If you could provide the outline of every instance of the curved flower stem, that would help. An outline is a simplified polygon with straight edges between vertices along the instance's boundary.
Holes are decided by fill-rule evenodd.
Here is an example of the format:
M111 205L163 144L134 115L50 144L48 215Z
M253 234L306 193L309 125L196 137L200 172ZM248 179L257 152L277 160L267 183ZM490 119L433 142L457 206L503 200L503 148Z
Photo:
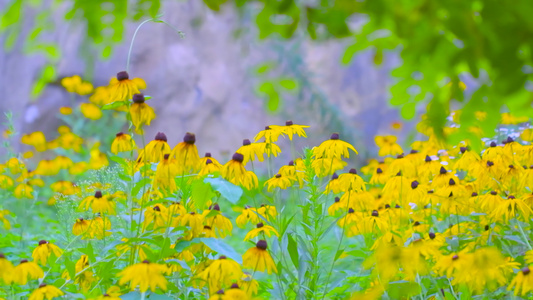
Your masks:
M134 41L138 32L143 25L149 22L160 23L162 23L168 26L177 32L182 38L184 37L184 33L168 23L167 22L156 17L156 18L147 19L137 26L131 41L128 53L126 65L126 72L130 73L129 72L130 60Z

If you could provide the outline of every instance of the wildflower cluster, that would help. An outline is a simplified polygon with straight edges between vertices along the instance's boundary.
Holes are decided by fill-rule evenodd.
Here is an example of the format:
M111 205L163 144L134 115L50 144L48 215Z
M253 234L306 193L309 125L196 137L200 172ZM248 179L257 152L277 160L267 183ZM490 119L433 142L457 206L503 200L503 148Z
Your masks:
M468 140L456 145L446 145L422 121L417 129L427 137L410 145L413 149L406 155L394 136L379 136L375 138L380 157L357 169L350 157L359 152L335 132L325 141L301 154L291 151L292 160L276 169L274 159L281 156L283 145L298 137L306 137L306 126L287 121L285 125L268 125L252 139L245 139L229 157L216 157L210 152L199 152L202 142L194 133L184 132L181 141L169 141L163 129L147 142L144 129L157 117L141 90L147 87L142 79L131 79L127 72L119 72L109 85L94 89L78 77L66 78L61 82L68 92L91 96L78 108L88 120L98 120L106 109L129 120L129 128L105 138L112 141L107 149L101 150L101 144L84 139L68 126L62 126L56 139L48 141L42 132L22 135L21 142L35 149L15 157L9 157L0 167L0 219L6 239L0 239L0 297L23 295L33 299L118 299L122 296L143 297L154 293L169 299L197 298L220 299L304 298L308 299L329 298L378 299L385 295L396 298L418 295L440 299L487 294L500 297L512 294L530 297L533 285L530 269L533 259L530 237L533 198L533 150L531 129L520 128L503 139L489 141L481 152L471 150ZM41 222L40 213L51 226L32 227L25 223ZM504 114L503 124L524 122ZM59 222L53 222L50 213L58 215ZM447 134L455 129L451 126L444 129ZM72 113L62 107L60 114Z

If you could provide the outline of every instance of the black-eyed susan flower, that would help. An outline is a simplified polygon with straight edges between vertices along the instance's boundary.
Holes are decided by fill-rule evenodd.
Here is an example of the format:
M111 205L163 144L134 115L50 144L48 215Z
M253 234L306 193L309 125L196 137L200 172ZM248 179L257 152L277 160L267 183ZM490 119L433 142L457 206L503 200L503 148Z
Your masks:
M4 189L5 190L11 189L13 187L14 183L13 179L6 175L0 174L0 188Z
M13 264L8 260L7 259L3 253L0 253L0 281L3 281L6 285L11 283L13 274L14 268Z
M52 254L57 258L58 258L62 255L63 251L57 246L45 240L40 240L42 241L39 241L38 245L33 251L32 256L33 260L42 265L45 265Z
M245 300L250 299L249 295L244 291L246 290L241 289L237 283L235 283L231 285L230 288L225 291L225 299L233 299L235 300L240 299Z
M162 160L165 154L170 154L171 150L167 142L167 138L165 134L161 132L158 132L155 137L153 141L149 142L144 149L142 149L136 161L138 164L149 163L156 163Z
M64 295L64 292L52 285L48 285L44 283L40 284L38 288L31 293L28 299L29 300L35 300L52 299Z
M271 221L275 219L277 215L277 211L275 206L271 205L260 204L262 205L257 209L257 213L263 217L265 219L269 221Z
M498 205L490 213L490 217L497 221L501 221L508 222L514 218L519 218L529 223L530 217L533 213L532 209L521 199L513 196L509 194L507 200L500 200Z
M158 287L165 291L167 286L167 281L163 275L166 269L164 265L149 262L148 260L145 260L141 263L135 264L130 266L126 268L117 275L120 277L119 284L121 285L130 282L129 284L132 291L137 287L139 287L140 292L143 293L150 289L153 293Z
M207 282L210 291L215 291L220 289L225 286L226 287L230 286L234 282L238 280L242 277L243 273L238 263L230 259L225 256L220 256L218 260L214 260L205 270L198 274L198 277L206 282Z
M511 282L507 288L507 290L512 291L514 290L514 295L517 296L517 295L526 296L529 292L533 290L533 276L528 265L520 270Z
M379 149L378 155L381 156L394 155L398 155L403 153L401 146L396 143L397 137L395 136L390 135L388 136L375 136L374 140Z
M204 217L202 214L198 214L194 212L192 212L179 217L178 216L179 224L179 225L183 226L187 226L191 229L187 232L187 238L190 239L194 237L198 237L202 232L203 228Z
M222 172L222 177L235 185L239 185L243 180L246 173L246 170L243 165L244 157L241 153L235 153L232 157L232 159L226 163L223 167Z
M157 166L154 179L155 183L154 182L154 187L165 190L170 193L176 192L177 188L175 178L179 173L179 169L177 161L174 159L170 158L170 154L165 154L162 161L159 162Z
M175 158L180 169L180 173L193 173L198 171L198 168L200 159L197 148L195 144L196 138L194 133L187 132L184 137L182 142L179 143L172 149L171 156Z
M12 213L9 210L5 209L0 209L0 221L3 225L4 229L9 230L11 227L9 220L5 217L8 216Z
M214 204L207 210L203 212L204 219L204 223L212 228L218 237L223 238L227 235L231 235L231 232L233 228L231 221L226 217L220 213L220 207L218 204ZM213 210L219 212L212 215L211 212Z
M253 207L246 206L241 212L241 213L236 219L236 223L239 227L244 228L245 224L249 223L256 224L260 221L259 214L256 209L252 208Z
M393 176L398 173L401 172L402 175L408 178L412 178L416 177L417 173L417 170L415 166L412 162L411 160L405 159L403 155L398 155L395 160L392 161L389 166L386 172L390 175L388 176Z
M120 101L124 101L128 100L132 98L134 94L139 94L141 90L146 88L146 84L144 80L140 78L129 79L129 75L126 71L118 72L116 78L112 78L109 84L109 90L110 102Z
M339 158L333 158L317 158L312 161L311 165L317 177L323 177L331 175L335 172L344 168L348 164Z
M266 181L264 185L267 186L267 190L270 192L275 188L286 189L291 186L292 186L292 182L296 179L295 178L286 176L282 176L281 174L276 174L275 176Z
M307 136L304 129L309 127L311 126L304 125L300 125L294 124L292 120L289 120L285 122L285 126L271 125L270 127L274 130L280 130L283 134L288 136L291 141L293 137L295 135L306 138Z
M265 271L269 274L278 272L277 268L272 258L267 250L267 242L264 240L259 240L256 244L256 246L249 249L243 256L243 267L246 268L253 269L254 271L265 272Z
M151 122L156 116L154 109L145 103L145 98L143 94L135 93L132 98L133 103L130 107L129 112L133 124L137 133L142 133L143 126L149 126Z
M111 222L109 218L100 216L97 215L96 217L91 220L89 228L91 237L92 238L102 239L103 238L111 235L110 228L111 230Z
M115 214L115 210L116 204L112 201L110 201L107 195L103 195L101 191L96 191L94 196L89 196L80 202L78 209L85 211L87 211L90 207L94 213L100 213Z
M170 224L169 221L171 215L168 210L162 203L149 207L144 211L143 231L149 229L164 232L166 227Z
M89 226L91 225L91 221L82 218L78 218L75 222L72 229L72 233L76 236L78 236L82 235L82 239L88 238L89 234Z
M80 106L80 110L84 116L86 118L92 120L96 120L100 119L103 115L102 110L96 105L92 103L81 103Z
M212 155L210 152L206 152L203 158L200 158L199 165L198 169L200 169L206 165L208 159L214 164L221 168L222 168L222 164L220 164L218 160L212 157Z
M262 233L267 236L271 237L273 233L274 235L279 236L278 231L277 233L276 229L269 225L265 225L262 223L258 223L255 228L248 232L245 237L244 240L245 241L252 239L256 237L260 234Z
M253 161L257 159L257 160L261 162L264 160L265 148L262 144L263 143L251 143L249 139L244 139L243 141L243 145L235 152L243 155L243 165L246 165L248 161Z
M64 115L68 115L72 114L73 111L71 107L70 107L62 106L64 107L60 107L59 110L60 114Z
M205 176L209 174L212 174L217 172L221 172L222 168L222 167L217 161L217 164L212 160L208 158L208 159L205 160L205 164L201 167L199 172L198 175L201 176Z
M314 157L318 159L323 158L340 158L344 157L349 158L349 150L351 150L357 154L358 154L357 150L350 144L339 139L339 133L333 133L329 140L323 142L317 147L313 148L312 152Z
M37 175L50 176L57 175L60 170L61 169L56 161L52 160L45 159L40 161L39 162L36 169L35 168L35 172Z
M357 173L356 169L352 168L353 169L350 169L348 173L344 173L339 176L339 184L341 187L341 191L347 191L351 190L358 191L362 191L366 190L365 182L364 181Z
M253 278L250 274L246 273L244 273L242 278L240 279L238 283L241 288L247 293L250 298L254 295L258 294L259 286L259 284L257 280L253 279Z
M265 126L265 129L259 132L254 138L254 142L258 142L261 138L265 138L265 142L267 143L271 143L276 142L281 134L283 134L283 130L279 127L275 128L271 128L270 126Z
M135 142L131 137L129 134L126 134L122 132L118 132L120 133L117 133L115 138L112 143L111 147L111 151L113 154L117 154L120 152L127 152L132 150L136 148Z
M300 188L304 187L305 173L305 169L301 169L297 167L294 161L289 161L289 163L288 164L281 167L278 172L280 174L283 176L286 176L290 178L294 178L294 180L298 182Z
M34 262L29 261L24 259L25 260L21 260L19 264L15 266L12 274L12 281L20 285L24 285L30 280L38 279L43 277L44 273L42 269Z
M17 185L13 193L14 196L19 199L27 198L28 199L32 199L33 197L33 191L34 191L33 187L25 183L20 183L22 184Z
M332 216L336 216L340 214L338 213L344 211L347 209L347 203L345 202L341 202L339 197L335 197L334 199L334 203L328 208L328 215Z
M46 138L43 132L39 131L38 131L27 134L26 134L21 137L21 143L23 144L30 145L34 147L36 151L41 152L46 151L47 149L47 143Z

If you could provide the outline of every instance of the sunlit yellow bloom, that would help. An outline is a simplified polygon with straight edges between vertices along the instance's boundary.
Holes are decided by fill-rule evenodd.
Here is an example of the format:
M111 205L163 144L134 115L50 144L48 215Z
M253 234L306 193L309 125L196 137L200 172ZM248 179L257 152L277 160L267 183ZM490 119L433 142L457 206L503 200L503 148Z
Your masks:
M348 164L339 158L317 158L312 160L311 166L314 170L315 174L319 177L323 177L331 175L335 172L344 168Z
M204 165L202 166L198 175L200 176L204 176L208 174L216 173L217 172L221 172L222 168L222 166L217 162L216 164L212 159L208 158L205 161Z
M275 206L267 205L263 204L257 209L257 213L262 216L262 217L268 221L271 221L275 219L277 215L277 211Z
M111 146L111 152L115 154L117 154L120 152L127 152L132 150L136 147L135 142L131 137L129 134L126 134L122 132L118 132L120 133L117 133L115 138Z
M74 163L69 169L69 173L73 175L78 175L84 173L88 168L88 164L85 162L76 162L78 163Z
M41 152L46 151L47 149L46 138L42 131L37 131L29 134L26 134L21 137L21 143L28 145L30 145L34 147L36 151Z
M46 176L52 176L57 174L60 170L60 168L56 161L52 160L46 160L46 159L40 161L35 171L36 174Z
M70 77L65 77L61 79L61 84L68 92L73 93L75 92L77 87L82 83L82 80L80 76L78 75L74 75Z
M10 173L15 175L20 173L21 172L26 169L24 164L22 161L15 157L11 157L5 164L5 166L10 172Z
M351 190L358 191L362 191L366 190L365 182L364 181L357 173L356 169L352 168L353 169L350 169L348 173L344 173L339 176L338 181L339 179L339 184L341 187L341 191L347 191Z
M38 288L31 293L28 299L29 300L43 300L46 298L47 300L62 296L64 294L61 290L56 287L52 285L48 285L43 283L44 284L40 284Z
M15 266L12 275L12 281L20 285L24 285L30 280L42 278L44 274L43 270L34 262L30 262L24 259L20 263L19 265Z
M145 99L143 94L133 94L133 103L130 108L129 111L131 118L133 124L137 133L142 133L142 128L143 130L144 125L149 126L151 122L156 116L154 109L145 103Z
M106 86L100 86L102 87L97 87L94 91L94 93L89 97L89 101L99 106L102 106L109 103L113 102L110 96L109 88Z
M95 144L91 150L90 152L90 156L89 165L91 169L99 169L105 167L109 165L109 162L105 153L101 152L98 148L99 144Z
M248 268L252 269L256 271L264 272L265 271L269 274L273 273L271 272L277 273L278 271L274 262L267 250L267 242L264 240L259 240L254 247L249 249L243 256L243 262L242 264L244 268Z
M39 241L38 245L34 250L32 254L32 256L33 260L42 265L45 265L52 254L57 258L59 258L63 252L59 247L45 240L40 240L42 241Z
M402 155L398 155L395 160L392 161L387 170L388 175L390 176L394 176L398 174L399 173L404 176L408 178L412 178L416 177L417 173L417 171L416 167L412 162L411 160L407 159Z
M270 238L272 234L279 236L278 231L277 233L276 229L269 225L265 225L262 223L258 223L255 228L248 232L245 237L244 240L245 241L252 239L256 237L260 234L262 233Z
M66 169L70 168L73 164L72 160L69 157L60 155L54 158L53 161L58 169Z
M64 115L68 115L72 114L72 108L70 107L60 107L59 112Z
M139 94L141 89L146 89L146 84L144 80L140 78L129 79L129 75L126 71L122 71L118 72L116 78L112 78L109 84L110 102L121 101L132 99L134 94Z
M176 160L180 169L180 173L184 174L194 173L198 171L198 168L200 159L197 148L195 144L196 140L195 134L188 132L184 135L183 142L178 143L172 150L171 157L175 157Z
M93 120L97 120L101 118L103 114L100 108L94 104L92 103L83 103L80 105L80 109L83 115L87 118Z
M490 217L495 219L493 220L508 222L512 219L519 217L524 221L529 222L531 214L533 214L532 210L529 206L525 204L523 200L519 198L518 199L511 195L509 195L507 200L500 200L498 205L495 208L490 214Z
M532 275L529 267L523 267L518 273L511 282L507 288L510 291L514 290L514 295L516 296L520 294L522 296L526 296L529 292L533 290L533 275Z
M7 190L13 187L14 183L13 179L6 175L0 175L0 188L3 189Z
M522 116L518 117L506 112L501 114L501 124L508 125L510 124L515 125L521 123L528 122L529 120L530 119L526 116Z
M16 198L20 199L25 198L32 199L33 197L33 189L30 185L23 183L19 184L19 186L18 184L13 193Z
M210 206L209 210L205 210L202 214L204 217L204 223L213 229L217 236L223 239L226 235L230 235L233 228L231 221L226 217L220 213L220 206L217 204L213 204L215 205ZM211 214L212 210L219 212L214 215Z
M276 128L271 128L270 126L266 126L264 130L260 131L254 138L254 142L258 142L261 138L265 138L265 142L268 143L272 143L277 141L279 137L283 132L280 127Z
M246 174L246 169L244 168L243 161L244 159L243 155L239 153L235 153L230 161L224 165L221 173L223 178L236 185L240 185L243 181Z
M292 186L292 182L296 179L295 178L286 176L282 176L281 174L276 174L275 176L266 181L264 185L267 186L267 190L271 193L274 188L286 189Z
M236 218L236 223L239 227L243 228L245 224L249 222L253 224L257 224L260 221L259 214L256 210L250 207L246 206L242 211L240 215Z
M11 283L13 275L14 269L14 267L12 263L8 260L6 258L4 254L0 253L0 282L3 282L2 281L7 285Z
M165 266L155 263L150 263L147 259L142 262L128 267L119 273L117 274L120 278L119 283L121 285L130 282L130 286L132 291L137 287L139 287L140 292L143 293L149 289L153 292L155 292L156 288L159 287L163 290L166 290L167 281L163 275L165 271Z
M238 283L247 294L251 297L254 295L258 294L259 284L257 280L253 279L253 278L250 274L246 273L244 273L242 278Z
M134 253L138 252L139 258L140 260L144 260L147 258L146 251L151 251L150 247L145 243L143 242L132 242L127 239L127 238L123 238L120 240L124 243L117 245L117 256L120 256L124 254L129 251L131 251Z
M152 207L148 207L144 212L143 230L146 230L149 226L153 230L158 230L164 232L165 228L169 226L169 222L170 214L167 208L162 204L157 204Z
M170 154L171 150L167 142L167 138L165 134L161 132L158 132L155 137L153 141L149 142L144 149L142 149L136 161L138 164L147 163L156 163L163 159L164 154Z
M190 212L192 213L189 213L179 217L181 227L182 226L187 226L191 229L190 230L187 234L188 238L197 237L202 233L203 227L204 216L202 214L198 214L194 212Z
M82 218L78 218L75 222L72 229L72 233L76 236L82 235L81 239L85 239L91 236L90 235L89 229L91 225L91 221L90 220L86 220Z
M387 136L377 136L374 138L375 142L380 149L379 150L378 155L380 156L393 155L398 155L403 153L403 151L401 147L396 143L397 138L394 136L391 135Z
M238 263L221 255L218 260L214 260L207 268L198 274L198 277L203 280L207 283L211 292L216 291L220 289L224 286L230 286L232 282L234 282L238 280L242 277L243 273Z
M292 120L288 120L287 122L286 120L285 126L271 125L270 127L274 130L278 130L282 132L282 134L286 135L288 136L291 141L293 137L293 135L297 135L301 137L307 137L304 128L308 128L311 126L303 125L298 125L294 124Z
M351 150L357 154L358 154L357 150L350 144L339 139L339 133L333 133L329 140L323 142L317 147L313 148L313 156L318 159L323 158L340 158L344 157L349 158L349 150Z

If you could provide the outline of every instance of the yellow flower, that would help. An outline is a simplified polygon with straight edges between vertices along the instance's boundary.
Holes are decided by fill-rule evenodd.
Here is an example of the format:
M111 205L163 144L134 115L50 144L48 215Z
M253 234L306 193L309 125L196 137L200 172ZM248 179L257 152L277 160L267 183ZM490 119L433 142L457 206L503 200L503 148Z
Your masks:
M90 236L89 232L89 228L91 224L91 220L86 220L82 218L78 218L75 222L72 229L72 233L76 236L82 235L82 239L84 239Z
M82 80L80 76L78 75L74 75L74 76L62 78L61 83L61 84L68 92L73 93L75 92L77 87L82 83Z
M116 203L113 201L109 201L108 196L103 196L102 191L96 191L94 196L89 196L80 202L78 209L86 211L90 208L92 208L93 213L100 213L115 214L115 209Z
M313 156L318 159L321 158L340 158L344 157L349 158L349 150L353 150L357 155L358 153L355 148L350 144L339 139L339 133L333 133L329 140L325 141L317 147L313 148Z
M339 158L334 157L332 158L316 158L312 160L311 166L314 170L316 176L321 177L332 175L335 172L344 168L348 164Z
M224 238L226 235L230 235L233 228L231 221L226 217L220 213L220 206L217 204L213 204L209 209L204 211L203 215L205 219L203 223L214 229L214 231L220 238ZM212 217L211 211L213 210L218 212Z
M149 126L151 122L156 116L154 111L152 107L145 103L145 99L143 94L133 94L133 103L130 108L129 111L133 125L134 125L137 133L142 133L142 129L145 125Z
M532 210L522 199L518 198L518 199L511 195L509 195L507 200L500 200L498 205L490 213L490 217L495 220L507 222L511 220L519 217L527 222L530 220L530 216L533 212Z
M178 143L172 150L171 157L175 157L176 160L180 168L179 172L183 174L184 173L193 173L198 171L200 159L196 145L195 146L196 138L193 133L187 132L184 137L182 142Z
M25 285L29 280L38 279L44 277L44 273L42 269L34 262L30 262L24 259L25 260L21 260L20 264L15 267L13 271L12 277L12 281L20 285Z
M181 227L182 226L186 226L190 227L190 231L187 233L187 237L190 238L197 237L202 233L203 229L203 225L204 217L202 214L198 214L194 212L190 212L192 213L189 213L179 217Z
M72 114L72 108L70 107L60 107L59 112L64 115L68 115Z
M128 267L119 273L117 274L120 278L119 283L121 285L130 282L130 286L132 291L137 287L139 287L141 293L145 292L150 288L151 292L155 292L156 288L159 287L163 290L166 290L167 281L163 275L165 271L165 266L155 263L151 263L147 260L145 260L141 263L135 264Z
M136 161L138 164L149 163L156 163L162 160L165 154L169 154L171 151L170 147L167 142L167 138L165 134L159 131L156 135L154 140L148 143L144 149L142 149Z
M275 176L266 181L264 185L267 186L267 191L271 192L273 188L277 187L281 189L287 189L287 188L292 186L292 183L295 178L286 176L282 176L281 174L276 174Z
M240 215L236 218L236 223L239 227L243 228L245 224L249 222L253 224L257 224L260 220L260 219L256 210L255 209L248 206L246 206L242 211Z
M48 285L43 283L39 285L39 288L38 288L31 293L28 299L29 300L35 300L52 299L64 295L64 293L56 287L52 285Z
M270 126L266 126L264 130L259 132L254 138L254 142L256 142L262 138L264 137L266 143L271 143L276 142L281 134L283 134L283 130L279 126L276 128L271 128Z
M520 295L525 297L529 292L533 290L533 277L531 274L529 267L526 266L521 270L518 273L513 280L512 280L507 289L508 290L510 291L514 289L514 295L516 296L520 294Z
M311 126L303 125L298 125L294 124L292 120L288 120L287 122L286 120L285 126L272 125L270 126L273 130L278 131L278 130L282 132L282 134L287 135L292 142L293 135L297 134L298 136L307 138L307 136L304 130L304 128L308 128Z
M356 169L352 168L353 169L350 169L348 173L341 174L338 179L339 180L339 184L341 188L341 191L347 191L351 190L358 191L362 191L366 190L365 182L364 181L357 173Z
M25 198L32 199L33 197L33 188L29 185L24 183L20 183L15 189L14 192L14 196L19 199Z
M235 153L230 161L226 163L223 167L222 172L222 177L232 183L238 185L244 180L245 175L246 171L243 165L244 156L240 153Z
M132 98L134 94L139 94L141 89L146 89L146 84L144 80L140 78L129 79L129 75L126 71L122 71L117 74L116 78L111 79L109 86L110 99L110 103L117 101L123 101L128 100Z
M277 214L277 211L275 206L272 206L263 204L257 209L257 213L267 220L270 221L276 218Z
M33 260L42 265L45 265L52 254L54 254L55 258L59 258L62 255L63 251L57 246L45 240L40 240L42 241L39 241L38 245L34 250L32 254L32 256Z
M152 207L148 207L144 212L143 230L147 229L150 224L152 229L153 230L158 230L164 232L166 228L169 224L169 220L170 214L167 208L162 204L157 204Z
M216 160L209 158L208 157L205 161L204 165L201 168L199 173L198 174L201 178L201 176L205 176L208 174L212 174L217 172L221 172L222 168L222 164L221 166L218 162L215 163Z
M13 179L6 175L0 175L0 188L5 189L5 190L9 189L13 187L14 183Z
M131 137L129 134L126 134L122 132L118 132L120 133L117 133L115 138L112 143L111 147L111 151L113 154L117 154L120 152L125 152L133 150L136 146L135 142Z
M42 131L37 131L32 133L23 135L21 138L21 143L35 147L35 150L39 152L47 151L47 147L46 138Z
M396 143L397 138L394 136L390 135L388 136L377 136L374 138L375 142L380 149L378 153L379 156L394 155L398 155L403 153L403 151L401 147Z
M100 86L102 87L97 87L94 91L94 93L89 97L89 101L99 106L104 106L102 105L108 104L112 102L111 99L109 89L107 86ZM122 109L116 109L119 110L124 110ZM126 106L121 106L124 107Z
M6 259L5 255L1 253L0 254L0 281L2 281L7 285L11 283L13 275L14 269L14 267L10 261Z
M80 106L81 111L84 116L89 119L93 120L97 120L101 118L103 114L102 113L101 109L99 107L92 103L82 103Z
M240 279L238 283L247 294L251 297L254 295L258 294L259 284L250 274L244 273L242 278Z
M238 284L236 283L235 283L231 285L230 289L226 290L224 299L233 300L246 300L251 299L247 293L244 290L240 289Z
M263 147L262 143L251 143L249 139L244 139L243 142L243 146L242 146L235 152L242 154L244 158L243 161L243 165L246 165L248 161L253 161L256 159L261 162L264 160L265 147Z
M257 237L260 233L264 233L266 236L271 237L272 233L279 237L278 231L277 233L276 229L269 225L265 225L262 223L258 223L254 229L247 233L244 239L244 241Z
M9 215L10 215L10 211L6 209L0 209L0 222L2 222L4 227L4 229L9 230L11 227L10 221L5 218L5 217Z
M299 167L295 165L294 161L289 161L289 163L288 164L283 166L279 169L278 173L286 177L291 178L292 181L297 181L299 185L300 188L303 188L304 184L304 180L306 175L305 172L305 168L299 168Z
M220 289L224 286L230 286L232 282L239 280L242 277L243 273L238 263L225 257L226 256L220 256L218 260L213 261L207 268L198 274L198 277L206 282L207 282L210 291L215 291Z
M15 157L11 157L5 164L5 166L8 170L9 168L10 173L15 175L20 173L24 170L26 169L24 163L17 158Z
M264 240L260 240L256 243L256 247L250 248L243 256L243 262L242 264L244 268L249 268L254 270L262 272L266 271L268 274L275 273L278 271L274 262L267 250L267 242Z

